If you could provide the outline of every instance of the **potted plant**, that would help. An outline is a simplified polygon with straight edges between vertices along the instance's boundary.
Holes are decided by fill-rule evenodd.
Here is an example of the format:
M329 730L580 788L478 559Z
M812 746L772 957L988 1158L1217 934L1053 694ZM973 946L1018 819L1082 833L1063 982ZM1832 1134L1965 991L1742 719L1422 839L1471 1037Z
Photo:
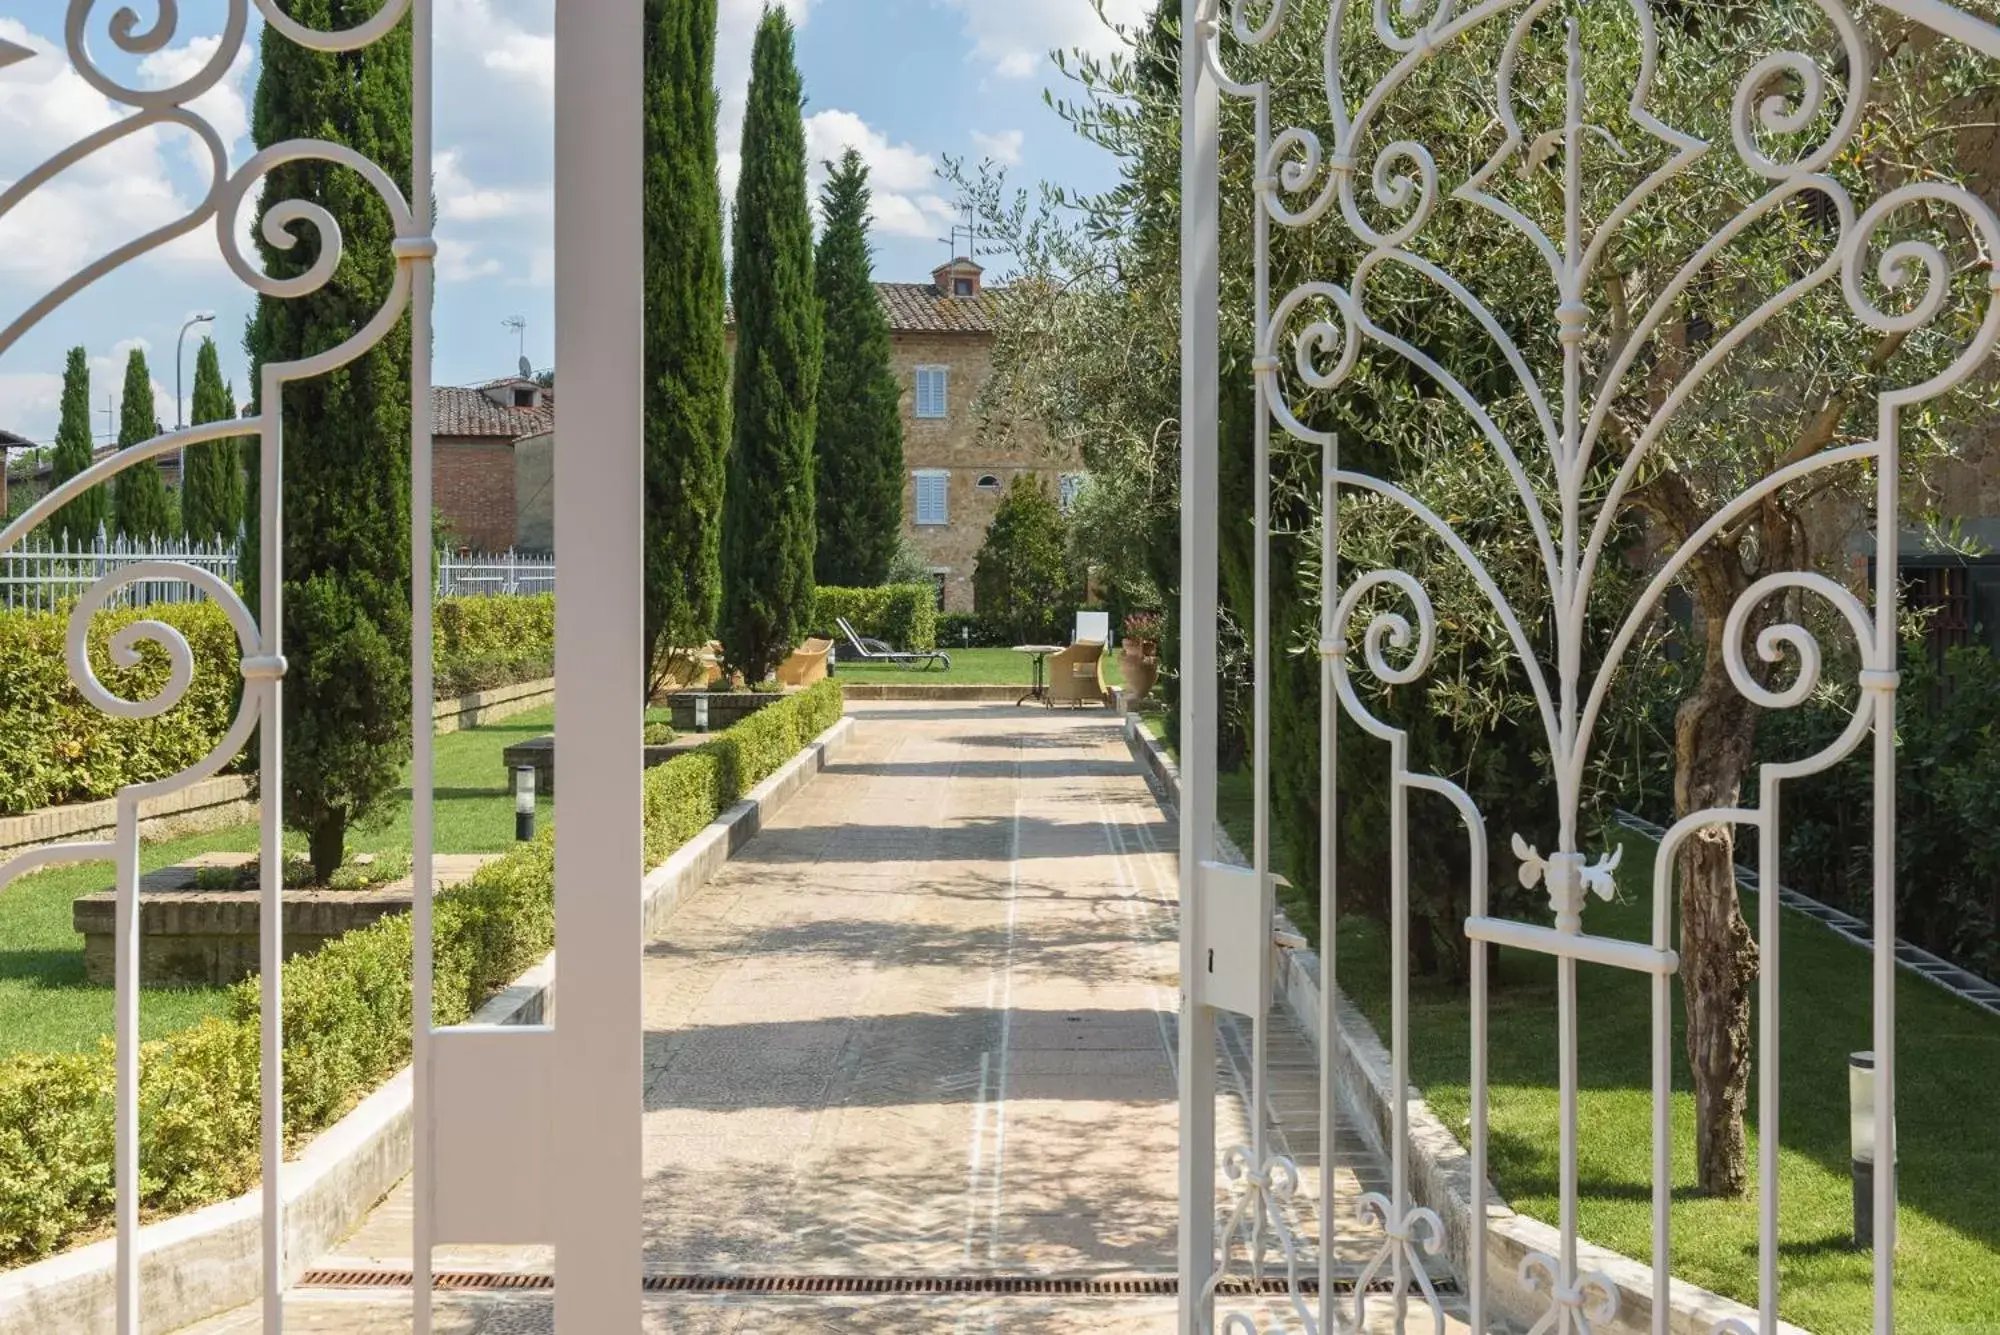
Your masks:
M1150 694L1159 676L1158 647L1165 618L1158 612L1139 612L1128 615L1124 620L1120 655L1121 669L1126 687L1132 698L1142 698Z

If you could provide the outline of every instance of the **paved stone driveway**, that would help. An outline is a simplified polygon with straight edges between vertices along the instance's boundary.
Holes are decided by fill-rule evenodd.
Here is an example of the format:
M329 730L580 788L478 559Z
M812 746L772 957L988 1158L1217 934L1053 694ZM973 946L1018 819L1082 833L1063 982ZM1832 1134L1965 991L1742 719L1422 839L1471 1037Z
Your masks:
M800 794L646 949L648 1266L649 1274L829 1276L1049 1275L1076 1278L1171 1274L1176 1216L1174 837L1126 752L1114 717L1027 709L888 704L856 709L859 725L838 763ZM667 1295L647 1299L649 1331L1170 1332L1169 1298L792 1298ZM407 1294L306 1292L295 1295L289 1327L301 1331L408 1330ZM547 1295L447 1295L439 1297L439 1332L548 1331ZM324 1267L409 1267L408 1188L394 1195ZM1302 1158L1312 1157L1311 1053L1293 1032L1276 1039L1277 1102ZM549 1272L544 1249L446 1248L436 1256L439 1270ZM1365 1156L1343 1159L1342 1196L1380 1184L1379 1164ZM210 1335L255 1328L241 1313L199 1328ZM1224 1106L1225 1136L1244 1119L1234 1098ZM1342 1258L1359 1262L1375 1240L1355 1239ZM1316 1168L1300 1196L1317 1194Z

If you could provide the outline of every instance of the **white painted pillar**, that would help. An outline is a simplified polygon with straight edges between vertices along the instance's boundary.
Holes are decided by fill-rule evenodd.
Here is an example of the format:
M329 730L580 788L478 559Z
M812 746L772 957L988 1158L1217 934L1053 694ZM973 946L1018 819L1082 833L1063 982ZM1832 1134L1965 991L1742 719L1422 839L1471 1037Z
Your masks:
M1179 1033L1180 1095L1179 1335L1201 1335L1212 1322L1212 1303L1203 1303L1201 1293L1214 1269L1216 1145L1215 1099L1216 1013L1197 996L1198 980L1206 974L1197 947L1203 937L1198 869L1214 857L1218 565L1219 541L1217 512L1219 391L1218 88L1204 56L1204 25L1214 0L1183 0L1182 420L1181 531L1181 732L1182 784L1179 841L1182 997Z
M557 573L557 712L568 765L557 801L557 1011L552 1106L556 1161L553 1189L558 1335L623 1335L639 1331L642 1227L641 745L642 481L642 0L558 0L556 11L556 348L563 381L563 423L555 477L555 523L563 558Z

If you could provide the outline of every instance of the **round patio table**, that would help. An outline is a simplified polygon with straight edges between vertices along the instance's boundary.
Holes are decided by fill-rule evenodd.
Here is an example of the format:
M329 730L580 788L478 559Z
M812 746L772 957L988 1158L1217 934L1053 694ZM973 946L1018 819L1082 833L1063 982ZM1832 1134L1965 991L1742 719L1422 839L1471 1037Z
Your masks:
M1017 699L1017 708L1032 699L1041 701L1046 707L1053 708L1053 703L1049 695L1046 677L1046 661L1050 655L1062 652L1063 646L1055 645L1032 644L1012 646L1015 652L1030 655L1032 659L1032 684L1029 690Z

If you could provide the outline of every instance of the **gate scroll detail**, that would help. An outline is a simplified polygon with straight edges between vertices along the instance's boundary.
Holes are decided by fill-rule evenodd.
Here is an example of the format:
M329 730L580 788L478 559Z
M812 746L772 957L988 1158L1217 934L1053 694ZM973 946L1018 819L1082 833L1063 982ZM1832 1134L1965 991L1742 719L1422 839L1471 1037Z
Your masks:
M295 277L271 276L242 251L242 213L276 168L309 159L352 171L380 197L393 225L394 280L381 306L338 345L306 359L260 367L258 413L162 434L113 454L51 490L0 534L0 552L11 551L66 503L124 471L197 444L251 438L260 475L261 604L253 614L234 586L203 566L160 559L123 566L88 586L69 613L65 655L71 680L92 705L111 717L146 720L179 705L193 681L195 657L179 631L164 622L139 619L113 634L107 648L113 667L138 667L146 644L165 653L168 678L150 697L134 700L115 695L97 677L86 643L91 620L126 587L149 581L182 584L221 607L237 635L243 691L230 726L208 755L177 774L120 790L111 838L36 848L0 866L0 887L31 870L67 862L111 859L115 866L115 1170L118 1332L133 1335L141 1328L139 1100L139 820L146 803L210 778L240 755L254 730L260 738L260 961L262 1330L283 1329L284 1252L282 1058L282 684L286 669L279 604L283 552L279 534L282 401L286 385L340 368L376 345L406 316L420 348L429 344L433 243L429 219L429 0L387 0L368 22L342 31L319 31L296 21L274 0L228 0L213 50L192 75L168 87L129 86L92 56L91 42L104 41L125 57L145 57L184 39L175 0L158 0L147 19L133 8L69 0L61 54L14 46L8 64L66 58L77 76L127 114L53 154L0 194L0 218L11 217L62 172L132 137L165 128L185 129L199 144L208 182L188 212L59 279L0 331L0 356L88 286L185 235L212 224L222 258L244 286L267 299L296 300L324 289L344 260L342 231L328 210L308 199L271 200L262 221L262 240L282 251L313 241L316 260ZM417 155L408 167L414 190L407 198L388 168L335 141L293 140L268 146L232 170L222 137L191 105L225 77L246 44L253 2L260 20L299 46L331 54L367 48L407 21L418 32L413 76ZM420 830L427 831L430 769L428 534L412 554L420 644L413 723L418 740L414 789ZM410 445L428 509L429 414L419 411ZM413 848L417 886L431 886L428 834ZM412 403L428 405L428 359L412 370ZM419 964L419 1014L428 1012L427 969ZM427 924L428 894L418 892L420 920ZM418 958L428 961L428 934L419 934Z
M1243 364L1255 408L1245 432L1255 515L1251 744L1254 811L1249 875L1213 866L1218 520L1190 503L1183 515L1184 904L1182 1332L1354 1331L1392 1308L1394 1328L1446 1329L1444 1221L1414 1197L1408 1161L1412 792L1448 802L1464 830L1471 1031L1468 1147L1473 1167L1461 1313L1479 1333L1506 1316L1542 1335L1588 1335L1622 1319L1620 1285L1579 1261L1578 970L1611 967L1645 976L1651 989L1651 1329L1665 1335L1672 1315L1671 1184L1672 901L1677 850L1700 831L1727 824L1757 832L1762 886L1779 884L1779 790L1872 746L1874 940L1895 939L1894 738L1906 419L1978 375L2000 336L2000 218L1956 180L1885 181L1854 165L1864 113L1899 59L1981 63L2000 56L2000 27L1936 0L1886 0L1858 16L1841 0L1796 4L1775 50L1743 50L1713 114L1661 76L1665 17L1653 0L1184 0L1183 497L1214 497L1221 458L1217 378ZM1316 650L1320 663L1321 1159L1334 1156L1336 742L1343 720L1386 745L1391 1182L1338 1219L1332 1168L1320 1174L1316 1239L1292 1220L1299 1168L1270 1147L1263 1038L1273 987L1269 950L1225 987L1196 966L1235 923L1272 920L1270 712L1274 657ZM1823 636L1840 637L1854 709L1834 742L1806 758L1753 766L1757 800L1694 809L1669 828L1651 865L1651 936L1633 941L1590 930L1592 898L1613 899L1624 847L1593 844L1590 787L1614 694L1699 552L1737 537L1762 506L1839 474L1864 501L1875 562L1852 586L1811 568L1748 570L1720 619L1728 685L1756 710L1796 709L1832 678ZM1514 912L1489 883L1487 821L1465 786L1413 764L1410 735L1378 709L1384 689L1421 693L1447 638L1430 582L1402 568L1341 570L1344 512L1399 512L1497 626L1527 697L1553 797L1551 850L1508 828L1518 884L1547 900ZM1630 510L1715 385L1775 322L1809 309L1833 312L1884 347L1872 429L1782 458L1691 516L1686 535L1628 560ZM1552 957L1559 1098L1559 1244L1504 1275L1487 1273L1488 993L1493 946ZM1339 406L1369 366L1390 363L1453 416L1454 446L1489 471L1521 531L1527 586L1495 567L1469 523L1374 463L1343 464ZM1778 895L1761 893L1757 909L1759 1221L1758 1321L1727 1318L1713 1332L1773 1333L1778 1327ZM1276 450L1315 456L1319 617L1315 644L1274 644L1272 623L1273 459ZM1699 241L1669 257L1631 310L1607 294L1616 255L1655 210L1714 170L1745 184ZM1246 1015L1255 1035L1249 1143L1224 1155L1231 1205L1215 1219L1212 1025L1225 1008ZM1510 279L1543 293L1530 329L1488 300L1486 258L1441 244L1440 224L1475 216L1530 257ZM1456 144L1397 136L1396 109L1442 78L1460 79L1490 124L1467 124ZM1883 950L1871 961L1878 1100L1893 1108L1895 960ZM1894 1188L1886 1172L1875 1179L1874 1329L1893 1330ZM1745 241L1804 216L1813 232L1765 288L1728 263ZM1405 312L1419 301L1449 312L1480 345L1476 377L1415 334ZM1283 1265L1290 1299L1267 1310L1216 1313L1227 1276ZM1333 1243L1359 1224L1375 1242L1348 1296L1339 1296ZM1720 289L1733 316L1685 337L1674 324ZM1615 101L1588 92L1587 70L1600 59L1630 72ZM1226 187L1245 193L1249 228L1224 230ZM1876 1119L1877 1162L1892 1162L1892 1117ZM1902 381L1892 358L1930 338ZM1285 237L1310 261L1273 264ZM1643 384L1643 416L1621 408ZM1317 1251L1318 1293L1302 1282Z

